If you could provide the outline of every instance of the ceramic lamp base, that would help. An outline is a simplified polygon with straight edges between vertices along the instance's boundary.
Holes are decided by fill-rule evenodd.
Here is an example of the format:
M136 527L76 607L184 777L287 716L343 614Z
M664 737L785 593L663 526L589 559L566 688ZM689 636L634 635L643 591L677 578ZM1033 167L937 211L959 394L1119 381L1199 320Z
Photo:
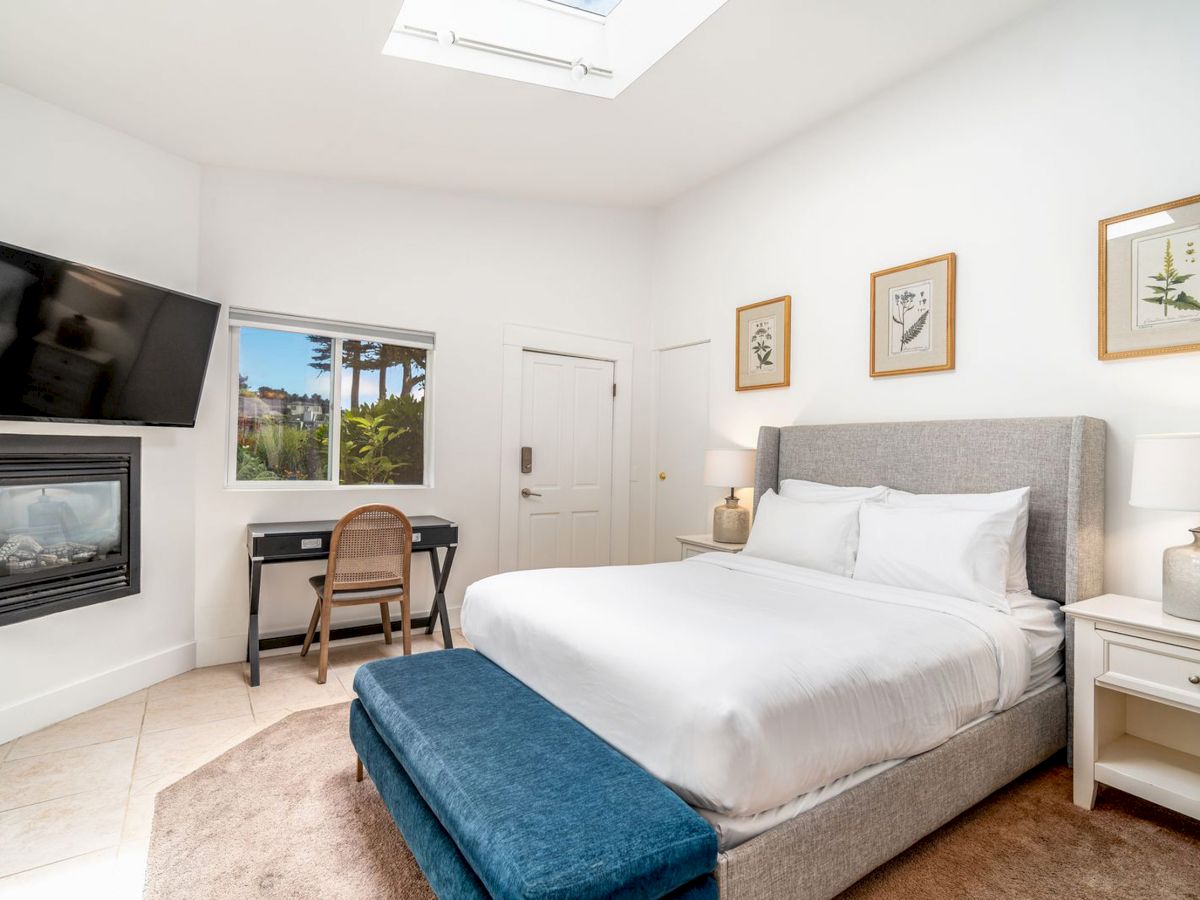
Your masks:
M1192 529L1193 543L1170 548L1163 553L1163 611L1168 614L1191 620L1200 620L1200 527Z
M717 542L740 544L745 543L749 537L750 527L750 509L740 507L737 497L732 497L714 509L713 520L713 540Z

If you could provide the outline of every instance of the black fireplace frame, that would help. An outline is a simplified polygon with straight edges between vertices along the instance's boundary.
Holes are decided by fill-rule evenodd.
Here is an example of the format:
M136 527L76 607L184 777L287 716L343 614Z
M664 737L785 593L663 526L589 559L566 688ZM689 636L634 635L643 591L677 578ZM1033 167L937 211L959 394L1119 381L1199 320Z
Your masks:
M69 483L76 481L117 480L122 486L122 514L126 529L127 551L122 561L88 562L57 575L19 577L14 583L5 578L5 594L28 585L27 595L16 599L0 596L0 626L11 624L140 593L141 438L46 435L0 434L0 485L30 483Z

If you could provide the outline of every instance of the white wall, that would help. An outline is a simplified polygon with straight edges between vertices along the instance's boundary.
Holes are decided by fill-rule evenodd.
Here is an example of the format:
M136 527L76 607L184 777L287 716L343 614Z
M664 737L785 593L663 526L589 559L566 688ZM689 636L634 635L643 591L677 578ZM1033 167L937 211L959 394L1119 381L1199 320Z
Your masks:
M0 628L0 743L193 666L194 495L190 480L194 464L194 434L188 430L123 428L5 423L0 424L0 446L9 433L99 434L140 435L143 441L142 592L135 596ZM0 84L0 239L188 292L196 289L200 172L196 166Z
M656 347L709 337L714 341L710 399L714 438L753 447L758 424L1088 414L1109 421L1106 588L1156 598L1160 596L1160 550L1187 537L1193 517L1131 509L1127 504L1132 438L1144 432L1200 431L1200 354L1105 363L1096 360L1096 222L1105 217L1200 192L1196 166L1200 119L1190 107L1200 33L1193 0L1077 0L1052 7L734 172L685 195L662 210L655 263ZM954 372L874 380L868 378L870 272L949 251L958 253L958 362ZM793 295L792 388L739 395L733 390L734 307L781 294Z
M413 514L438 514L459 522L461 542L448 594L453 619L467 583L497 571L499 515L499 421L503 325L515 323L626 341L635 344L635 413L630 545L633 562L650 558L650 504L648 412L650 331L643 317L648 301L653 213L582 207L344 182L209 170L204 177L201 237L201 293L227 305L434 331L437 337L432 390L435 485L431 488L336 491L229 491L224 488L228 412L228 336L223 329L215 351L197 431L197 556L196 623L199 664L238 660L244 653L246 618L245 526L248 522L336 517L359 503L383 499ZM313 605L305 579L318 565L265 567L262 631L304 630ZM417 612L431 594L426 558L415 558ZM349 609L342 618L363 618L362 610Z

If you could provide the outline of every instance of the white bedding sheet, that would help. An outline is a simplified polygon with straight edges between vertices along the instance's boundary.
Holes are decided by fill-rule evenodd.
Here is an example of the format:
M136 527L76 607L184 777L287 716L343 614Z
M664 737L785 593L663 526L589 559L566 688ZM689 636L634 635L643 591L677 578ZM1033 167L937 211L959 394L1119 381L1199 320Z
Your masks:
M1013 706L1028 689L1034 652L1016 617L964 600L862 582L770 561L726 554L705 554L677 564L513 572L484 579L468 588L462 616L463 631L477 649L648 770L700 810L741 819L767 813L844 779L871 776L870 767L930 750L982 716Z
M731 815L697 807L697 812L708 820L716 832L720 849L729 850L748 840L821 804L893 767L905 762L907 758L897 758L874 763L790 800L772 809L748 816ZM1060 674L1044 678L1037 686L1031 686L1022 696L1018 703L1064 681ZM959 729L957 733L963 732L996 714L991 711Z

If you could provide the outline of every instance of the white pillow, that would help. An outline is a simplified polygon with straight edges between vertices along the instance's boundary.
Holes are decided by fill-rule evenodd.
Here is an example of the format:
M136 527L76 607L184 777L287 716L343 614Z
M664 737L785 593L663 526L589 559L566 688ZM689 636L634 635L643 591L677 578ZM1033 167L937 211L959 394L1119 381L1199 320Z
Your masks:
M883 498L889 490L885 486L867 487L846 487L796 479L786 479L781 482L779 494L784 498L816 502L844 502L853 500L862 501Z
M1011 519L1012 524L1010 538L1009 563L1006 585L1006 593L1019 593L1029 590L1027 571L1027 552L1026 547L1029 517L1030 488L1026 487L1013 490L991 493L941 494L915 494L893 489L888 491L886 503L899 506L939 506L954 509L1005 512Z
M750 535L742 554L822 571L841 576L850 576L853 572L859 525L860 501L838 502L804 502L781 497L770 489L760 499Z
M968 599L1007 612L1006 588L1011 522L1007 510L963 510L932 506L898 506L875 502L863 504L860 515L860 540L854 572L855 579Z

